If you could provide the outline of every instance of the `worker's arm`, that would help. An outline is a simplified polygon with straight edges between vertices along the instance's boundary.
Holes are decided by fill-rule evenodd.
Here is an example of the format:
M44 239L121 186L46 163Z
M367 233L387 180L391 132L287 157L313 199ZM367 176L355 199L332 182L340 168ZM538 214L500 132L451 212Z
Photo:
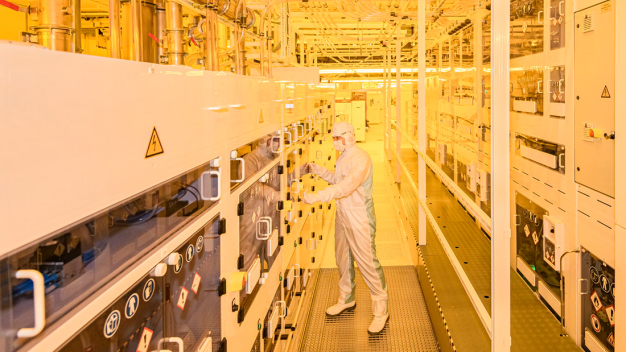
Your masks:
M310 172L313 174L319 175L323 180L331 184L335 184L335 174L324 167L313 163L310 163L306 165L308 165L310 169Z
M350 169L347 175L339 182L329 186L316 194L307 200L326 202L339 198L343 198L351 194L360 186L364 183L367 177L371 166L371 162L365 153L351 159L350 165Z

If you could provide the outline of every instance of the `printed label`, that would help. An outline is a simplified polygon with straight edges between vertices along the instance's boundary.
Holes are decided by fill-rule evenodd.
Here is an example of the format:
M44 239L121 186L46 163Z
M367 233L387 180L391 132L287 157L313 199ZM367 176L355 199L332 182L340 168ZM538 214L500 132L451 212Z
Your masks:
M603 305L601 301L597 292L598 291L594 291L590 296L592 303L596 312L600 311L603 307Z
M136 352L147 352L154 332L146 327L144 327Z
M196 272L191 286L191 290L196 294L198 293L199 286L201 281L201 276Z
M182 310L184 310L185 305L187 300L188 294L189 293L187 289L183 287L181 287L181 292L176 306Z

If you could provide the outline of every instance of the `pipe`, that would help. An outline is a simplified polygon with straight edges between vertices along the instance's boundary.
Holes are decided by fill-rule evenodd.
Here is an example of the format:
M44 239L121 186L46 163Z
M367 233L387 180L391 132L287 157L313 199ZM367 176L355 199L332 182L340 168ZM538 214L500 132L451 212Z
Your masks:
M70 0L39 0L37 4L37 21L36 25L30 28L37 33L38 39L38 43L52 50L71 52L74 44L71 37L74 30L72 26L74 21L74 15L75 9L70 4Z
M579 253L581 250L571 250L563 253L560 258L560 265L559 269L560 279L560 285L561 307L561 314L560 318L561 328L561 332L560 336L562 337L569 336L565 330L564 320L565 312L565 306L564 287L563 272L562 274L563 268L563 259L567 254L574 253Z
M141 0L130 0L131 23L131 27L132 35L131 33L132 43L132 60L137 61L142 61L142 57L141 32Z
M79 53L83 53L82 44L82 35L81 12L81 0L73 0L73 4L74 14L73 22L75 31L74 34L74 52Z
M184 65L184 54L185 56L183 37L184 33L182 11L182 5L172 1L166 1L166 26L167 42L168 42L166 55L168 56L168 65Z
M120 20L119 16L120 12L120 0L109 0L109 15L110 43L110 58L121 58L120 45L120 39L121 35L120 30Z
M166 51L164 45L163 45L167 37L165 29L166 29L166 12L164 0L156 0L156 37L158 41L157 46L157 56L156 63L162 63L167 56ZM118 0L111 0L114 1L120 1Z

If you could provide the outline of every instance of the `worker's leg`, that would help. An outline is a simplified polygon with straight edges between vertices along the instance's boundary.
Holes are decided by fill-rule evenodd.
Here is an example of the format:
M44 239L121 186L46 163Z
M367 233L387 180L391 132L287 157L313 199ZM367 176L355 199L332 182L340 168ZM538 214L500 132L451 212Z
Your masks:
M353 302L355 298L355 278L354 261L346 235L346 230L344 218L340 213L344 213L338 209L337 213L335 231L335 251L336 263L339 269L340 278L339 281L340 296L339 294L338 304L347 304Z
M372 206L370 211L360 210L346 212L347 220L344 224L346 231L346 237L353 255L358 265L364 280L369 287L372 299L372 310L375 316L383 316L387 315L387 287L383 270L376 255L375 239L376 227L375 215Z
M326 309L326 314L330 316L336 316L347 310L355 309L355 280L354 261L346 235L346 229L345 224L340 214L341 212L337 209L337 214L335 230L335 249L336 263L339 269L340 276L339 283L339 296L338 303Z

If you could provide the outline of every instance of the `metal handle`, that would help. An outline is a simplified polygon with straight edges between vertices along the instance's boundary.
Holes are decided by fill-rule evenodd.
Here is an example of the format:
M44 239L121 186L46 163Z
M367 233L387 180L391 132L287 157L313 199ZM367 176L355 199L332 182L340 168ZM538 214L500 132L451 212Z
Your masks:
M564 1L560 1L559 4L558 9L559 7L559 14L560 16L564 16L565 15L563 11L563 9Z
M585 279L580 278L582 279L577 280L579 281L579 285L580 295L585 295L589 293L589 287L588 283L587 286L586 291L583 292L582 287L582 283L585 282L587 283L589 281Z
M290 191L293 193L299 193L300 191L300 183L297 179L293 181L290 186ZM298 189L294 190L293 185L296 184L297 184L297 188Z
M559 168L563 168L565 167L564 163L564 159L565 155L564 153L560 154L559 155Z
M29 338L34 337L41 333L45 326L45 281L42 273L36 270L26 269L24 270L19 270L15 273L15 277L19 279L26 279L32 281L33 285L34 318L34 327L30 328L22 328L17 331L17 338Z
M564 87L565 79L561 79L560 81L559 79L558 85L558 89L559 93L565 93L564 88L562 91L562 87Z
M563 279L563 259L567 254L574 253L578 253L581 251L579 250L571 250L563 253L560 257L560 265L559 269L560 279L561 311L560 319L561 325L561 336L566 336L567 334L564 329L565 302L564 294Z
M279 318L284 318L287 314L287 306L285 301L277 301L276 303L275 301L275 306L281 306L282 308L281 314L279 314Z
M543 84L543 80L541 80L537 82L537 90L539 94L542 94L543 92L542 88L541 90Z
M211 170L203 173L200 180L201 199L206 200L213 201L218 201L221 197L221 172L216 170ZM217 196L212 196L206 197L204 196L205 192L205 187L210 190L212 185L205 185L205 175L209 175L208 179L210 180L212 176L217 176L217 181L218 185L217 190Z
M270 143L270 151L275 154L278 154L280 149L280 137L271 137L272 141ZM276 150L273 149L274 143L273 144L273 139L275 139L278 138L279 140L278 146Z
M272 232L272 218L270 217L260 217L256 224L256 239L259 240L267 240L270 236ZM261 232L260 228L263 223L267 224L267 228L266 233Z
M234 158L231 160L240 161L241 165L241 172L242 178L238 180L231 180L232 183L236 183L243 182L245 179L245 160L242 158Z
M306 242L305 247L308 251L309 250L317 249L317 241L314 240L316 239L308 239ZM313 245L311 246L309 246L309 243L313 243Z
M304 132L305 128L303 124L299 123L298 123L296 127L297 139L299 139L303 137L305 133ZM302 129L302 133L300 135L300 128Z
M323 151L321 150L317 150L316 153L316 157L318 160L323 158Z
M300 273L300 264L294 264L292 267L292 270L294 270L294 278L299 278L301 276ZM293 268L294 267L296 267L297 265L297 270Z
M542 24L545 23L541 20L540 15L545 11L539 11L537 15L537 19L539 24Z
M288 142L289 140L289 144L284 147L288 147L292 145L292 135L289 131L285 131L284 133L289 135Z
M164 347L164 343L174 343L178 344L178 351L180 352L184 352L184 343L181 337L167 337L159 340L158 345L158 349L163 351Z

